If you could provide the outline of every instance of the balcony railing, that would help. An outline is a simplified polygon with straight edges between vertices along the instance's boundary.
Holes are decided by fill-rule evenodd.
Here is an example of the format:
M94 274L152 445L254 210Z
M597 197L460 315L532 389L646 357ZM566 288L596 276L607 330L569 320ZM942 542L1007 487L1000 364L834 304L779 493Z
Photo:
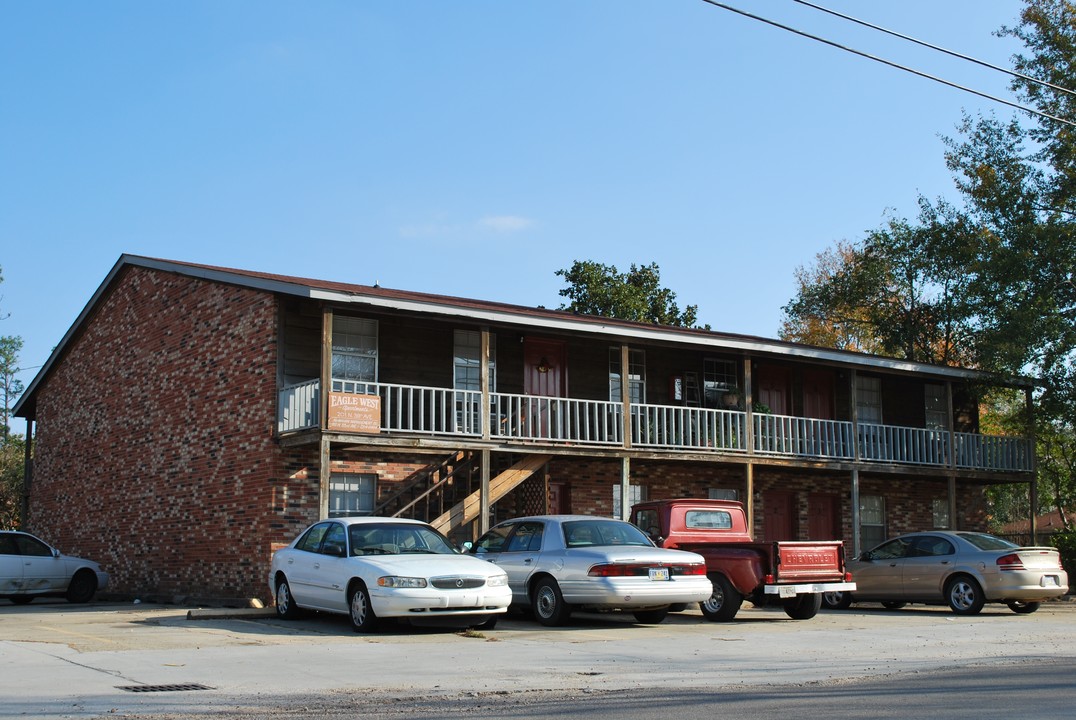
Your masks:
M624 446L622 405L616 402L497 393L491 393L488 412L482 412L481 392L381 383L366 383L335 380L332 388L337 392L377 395L381 398L381 432L478 438L484 436L487 422L490 439L532 443L563 443L615 447ZM859 461L998 471L1031 471L1031 449L1026 438L954 433L950 462L950 431L860 423L857 433L851 422L754 413L752 454L774 457L848 461L856 459L857 442ZM729 453L748 453L745 412L678 406L634 404L630 408L630 438L632 447L661 451ZM280 391L278 429L282 433L319 427L319 382L315 380L285 387Z

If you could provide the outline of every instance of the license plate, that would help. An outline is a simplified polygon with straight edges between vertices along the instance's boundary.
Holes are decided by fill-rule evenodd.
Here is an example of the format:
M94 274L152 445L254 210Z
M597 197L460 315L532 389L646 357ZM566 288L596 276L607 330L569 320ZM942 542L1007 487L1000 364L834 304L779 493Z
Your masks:
M1059 582L1057 576L1051 576L1047 575L1042 577L1042 586L1058 586Z
M667 581L670 579L669 568L649 568L649 579L652 581Z
M795 588L791 587L779 587L778 592L780 598L790 598L796 596L796 592Z

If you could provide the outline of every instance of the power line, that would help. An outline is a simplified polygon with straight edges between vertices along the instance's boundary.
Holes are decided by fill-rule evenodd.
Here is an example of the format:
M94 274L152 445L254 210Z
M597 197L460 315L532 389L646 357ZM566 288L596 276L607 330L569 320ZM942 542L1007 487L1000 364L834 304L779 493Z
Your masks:
M886 28L861 20L804 0L793 0L798 3L858 24L964 60L972 62L984 67L1007 74L1011 76L1072 95L1076 95L1076 91L1005 68L955 51L950 50Z
M1076 123L1032 108L1026 107L1014 102L997 97L891 61L879 57L791 27L713 0L702 0L709 4L744 16L839 49L936 82L1037 116L1067 125L1071 127L1076 127Z

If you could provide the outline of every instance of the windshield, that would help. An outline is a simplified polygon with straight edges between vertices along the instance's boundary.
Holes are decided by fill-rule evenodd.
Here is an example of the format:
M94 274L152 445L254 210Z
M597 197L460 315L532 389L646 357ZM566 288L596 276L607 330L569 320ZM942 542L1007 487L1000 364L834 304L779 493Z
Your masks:
M563 527L566 547L572 548L577 547L626 545L639 546L652 546L651 542L639 528L627 522L611 520L584 520L564 522Z
M1020 547L1019 545L1010 541L991 535L980 533L958 533L958 536L970 543L980 550L988 551L993 550L1006 550Z
M387 522L374 524L356 524L349 527L350 555L355 556L387 554L432 553L435 554L453 554L457 552L445 537L427 525Z

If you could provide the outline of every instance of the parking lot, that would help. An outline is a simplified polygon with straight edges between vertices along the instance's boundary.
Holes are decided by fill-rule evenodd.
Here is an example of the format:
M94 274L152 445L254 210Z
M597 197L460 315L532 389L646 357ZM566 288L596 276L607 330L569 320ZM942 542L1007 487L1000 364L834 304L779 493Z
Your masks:
M1047 603L1034 615L1016 615L1002 605L990 605L977 617L955 617L947 608L914 606L893 612L870 604L839 612L823 612L808 621L790 621L783 611L745 607L734 623L707 623L695 609L674 615L658 626L636 625L629 616L580 614L567 627L547 628L514 615L501 620L496 629L479 633L391 626L376 635L356 635L344 617L312 615L293 622L278 621L269 611L221 611L157 605L96 603L80 606L42 600L21 608L0 600L0 671L6 696L2 716L60 717L187 712L210 705L250 703L251 699L345 692L384 698L548 691L579 692L648 688L684 689L827 683L952 667L1076 658L1076 603Z

